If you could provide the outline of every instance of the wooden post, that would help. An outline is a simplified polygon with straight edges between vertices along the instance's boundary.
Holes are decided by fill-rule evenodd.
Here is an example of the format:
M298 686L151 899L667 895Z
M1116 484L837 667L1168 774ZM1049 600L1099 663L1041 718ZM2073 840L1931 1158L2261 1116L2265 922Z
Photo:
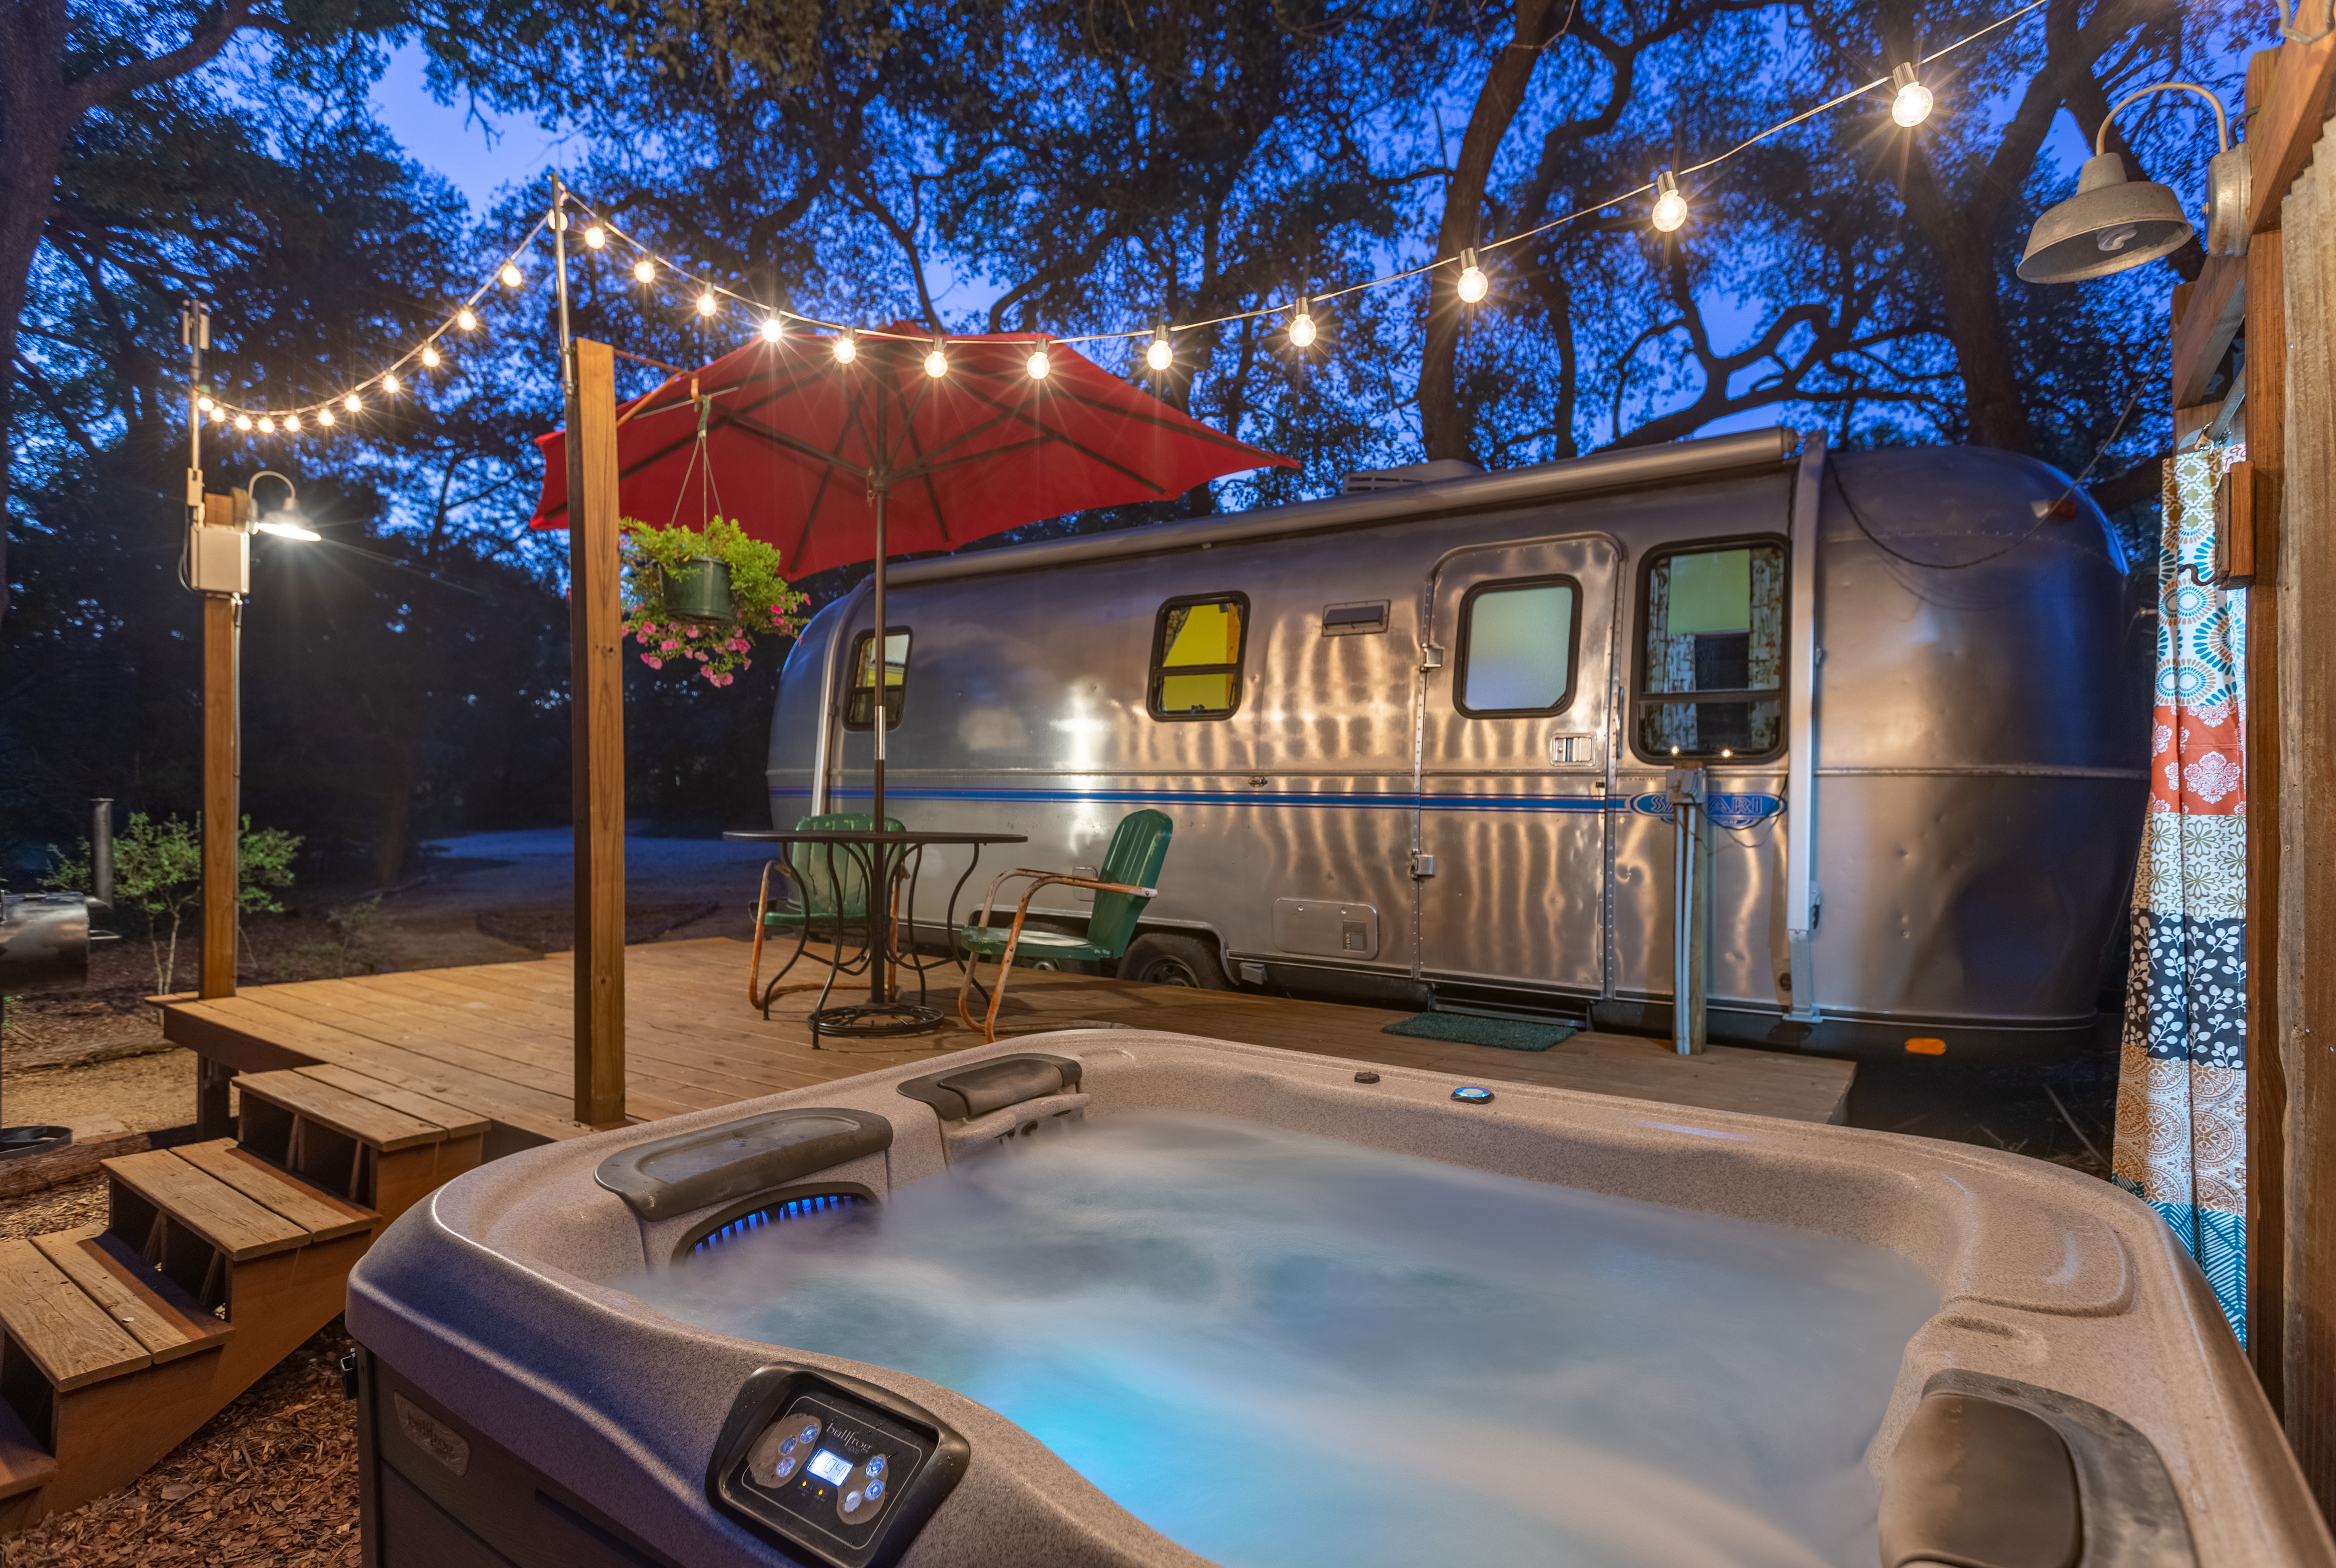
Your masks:
M203 597L204 651L204 735L202 788L202 937L199 991L204 999L232 998L237 989L240 801L239 642L242 599L238 595L212 593ZM196 1122L199 1137L221 1137L229 1134L229 1072L207 1059L198 1060ZM240 491L229 494L204 495L205 525L229 528L240 525L248 510L248 493Z
M618 491L612 350L605 344L579 339L571 346L566 446L569 486L575 925L574 1118L597 1127L620 1124L626 1117L624 967L625 901L623 847L625 799L618 570Z

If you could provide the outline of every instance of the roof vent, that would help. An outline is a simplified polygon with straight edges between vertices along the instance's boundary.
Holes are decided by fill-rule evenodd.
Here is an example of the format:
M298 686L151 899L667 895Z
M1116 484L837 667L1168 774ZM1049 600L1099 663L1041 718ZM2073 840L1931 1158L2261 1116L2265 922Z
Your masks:
M1351 472L1345 480L1344 493L1355 494L1405 487L1436 482L1479 476L1486 471L1468 460L1447 458L1388 469Z

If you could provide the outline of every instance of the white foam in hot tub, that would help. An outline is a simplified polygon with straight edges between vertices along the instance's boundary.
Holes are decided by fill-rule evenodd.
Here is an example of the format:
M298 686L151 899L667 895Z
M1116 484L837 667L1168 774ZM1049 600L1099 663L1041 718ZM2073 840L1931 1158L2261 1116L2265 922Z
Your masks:
M1930 1280L1898 1254L1806 1232L1734 1221L1493 1175L1220 1117L1144 1112L1107 1117L900 1190L883 1208L786 1223L654 1277L613 1282L683 1320L750 1339L897 1368L958 1389L1018 1422L1133 1514L1186 1547L1233 1568L1368 1568L1452 1561L1484 1565L1850 1565L1874 1562L1875 1490L1864 1463L1909 1338L1940 1303Z

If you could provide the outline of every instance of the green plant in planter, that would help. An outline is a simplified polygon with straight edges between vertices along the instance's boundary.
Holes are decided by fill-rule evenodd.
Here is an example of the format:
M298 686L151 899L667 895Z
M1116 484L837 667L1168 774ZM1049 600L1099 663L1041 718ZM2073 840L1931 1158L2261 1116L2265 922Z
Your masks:
M801 628L792 615L808 601L779 575L783 559L777 549L748 537L735 521L710 518L702 531L680 525L662 529L630 519L622 520L624 631L642 646L641 660L654 669L678 662L718 687L731 684L737 672L750 667L754 638L762 636L792 636ZM699 575L707 563L719 563L727 570L730 618L700 618L706 606L719 600L702 592L708 586Z

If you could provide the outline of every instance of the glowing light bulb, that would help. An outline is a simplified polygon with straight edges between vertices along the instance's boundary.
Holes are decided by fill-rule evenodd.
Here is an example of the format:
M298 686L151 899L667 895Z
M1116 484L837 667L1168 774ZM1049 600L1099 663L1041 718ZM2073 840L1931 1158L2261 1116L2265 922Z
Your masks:
M945 376L948 373L949 366L943 339L936 336L923 362L923 367L928 376L936 379Z
M297 413L287 414L283 422L287 433L298 433L302 428L300 418Z
M631 272L638 282L647 284L653 282L657 275L655 263L644 258L635 263Z
M258 431L262 433L274 433L277 428L275 420L272 416L263 414L258 422Z
M1658 231L1667 233L1675 231L1682 227L1689 214L1688 201L1678 189L1675 178L1667 170L1657 175L1656 184L1657 195L1650 216L1651 226Z
M519 287L523 281L523 274L514 262L506 262L499 273L500 279L507 287Z
M710 317L715 315L719 305L714 293L709 288L701 292L695 302L697 314L705 317Z
M1051 374L1051 357L1046 349L1041 346L1031 353L1026 362L1026 371L1033 380L1046 380Z
M1933 106L1933 95L1928 88L1916 80L1914 64L1908 63L1896 67L1892 76L1895 90L1891 110L1893 121L1901 127L1911 128L1922 122L1929 115Z
M761 336L765 343L775 344L781 341L784 335L784 326L780 317L773 316L765 318L760 328Z
M236 428L243 433L252 431L254 423L248 414L239 414L236 416L234 423Z
M847 329L845 333L833 339L832 351L835 362L840 365L850 365L855 360L857 352L855 337L852 330Z
M1463 251L1461 270L1455 287L1456 295L1462 302L1472 305L1482 301L1489 292L1489 280L1478 263L1476 251L1471 248Z
M1292 346L1300 349L1309 346L1317 338L1317 326L1309 308L1309 302L1301 297L1296 307L1296 312L1288 327L1288 339Z
M465 307L457 314L456 324L460 329L467 332L475 329L478 324L478 320L473 311Z
M434 346L426 346L422 349L420 356L421 362L425 367L435 368L441 364L441 355Z
M1165 372L1173 363L1174 356L1166 325L1163 321L1156 326L1154 336L1147 347L1145 356L1147 365L1154 372Z
M331 407L327 405L320 409L317 414L318 424L322 426L329 428L336 424L336 416Z
M225 424L229 416L224 409L215 406L209 412L209 419L214 424Z
M213 399L208 396L199 397L196 407L202 412L210 413L216 406Z
M347 412L353 414L362 412L364 404L359 394L353 392L345 398L344 406Z
M604 248L607 241L607 235L604 228L597 223L588 227L584 232L583 238L588 248L597 250Z
M382 385L387 394L394 395L401 390L401 382L399 377L393 372L384 374L382 378Z

